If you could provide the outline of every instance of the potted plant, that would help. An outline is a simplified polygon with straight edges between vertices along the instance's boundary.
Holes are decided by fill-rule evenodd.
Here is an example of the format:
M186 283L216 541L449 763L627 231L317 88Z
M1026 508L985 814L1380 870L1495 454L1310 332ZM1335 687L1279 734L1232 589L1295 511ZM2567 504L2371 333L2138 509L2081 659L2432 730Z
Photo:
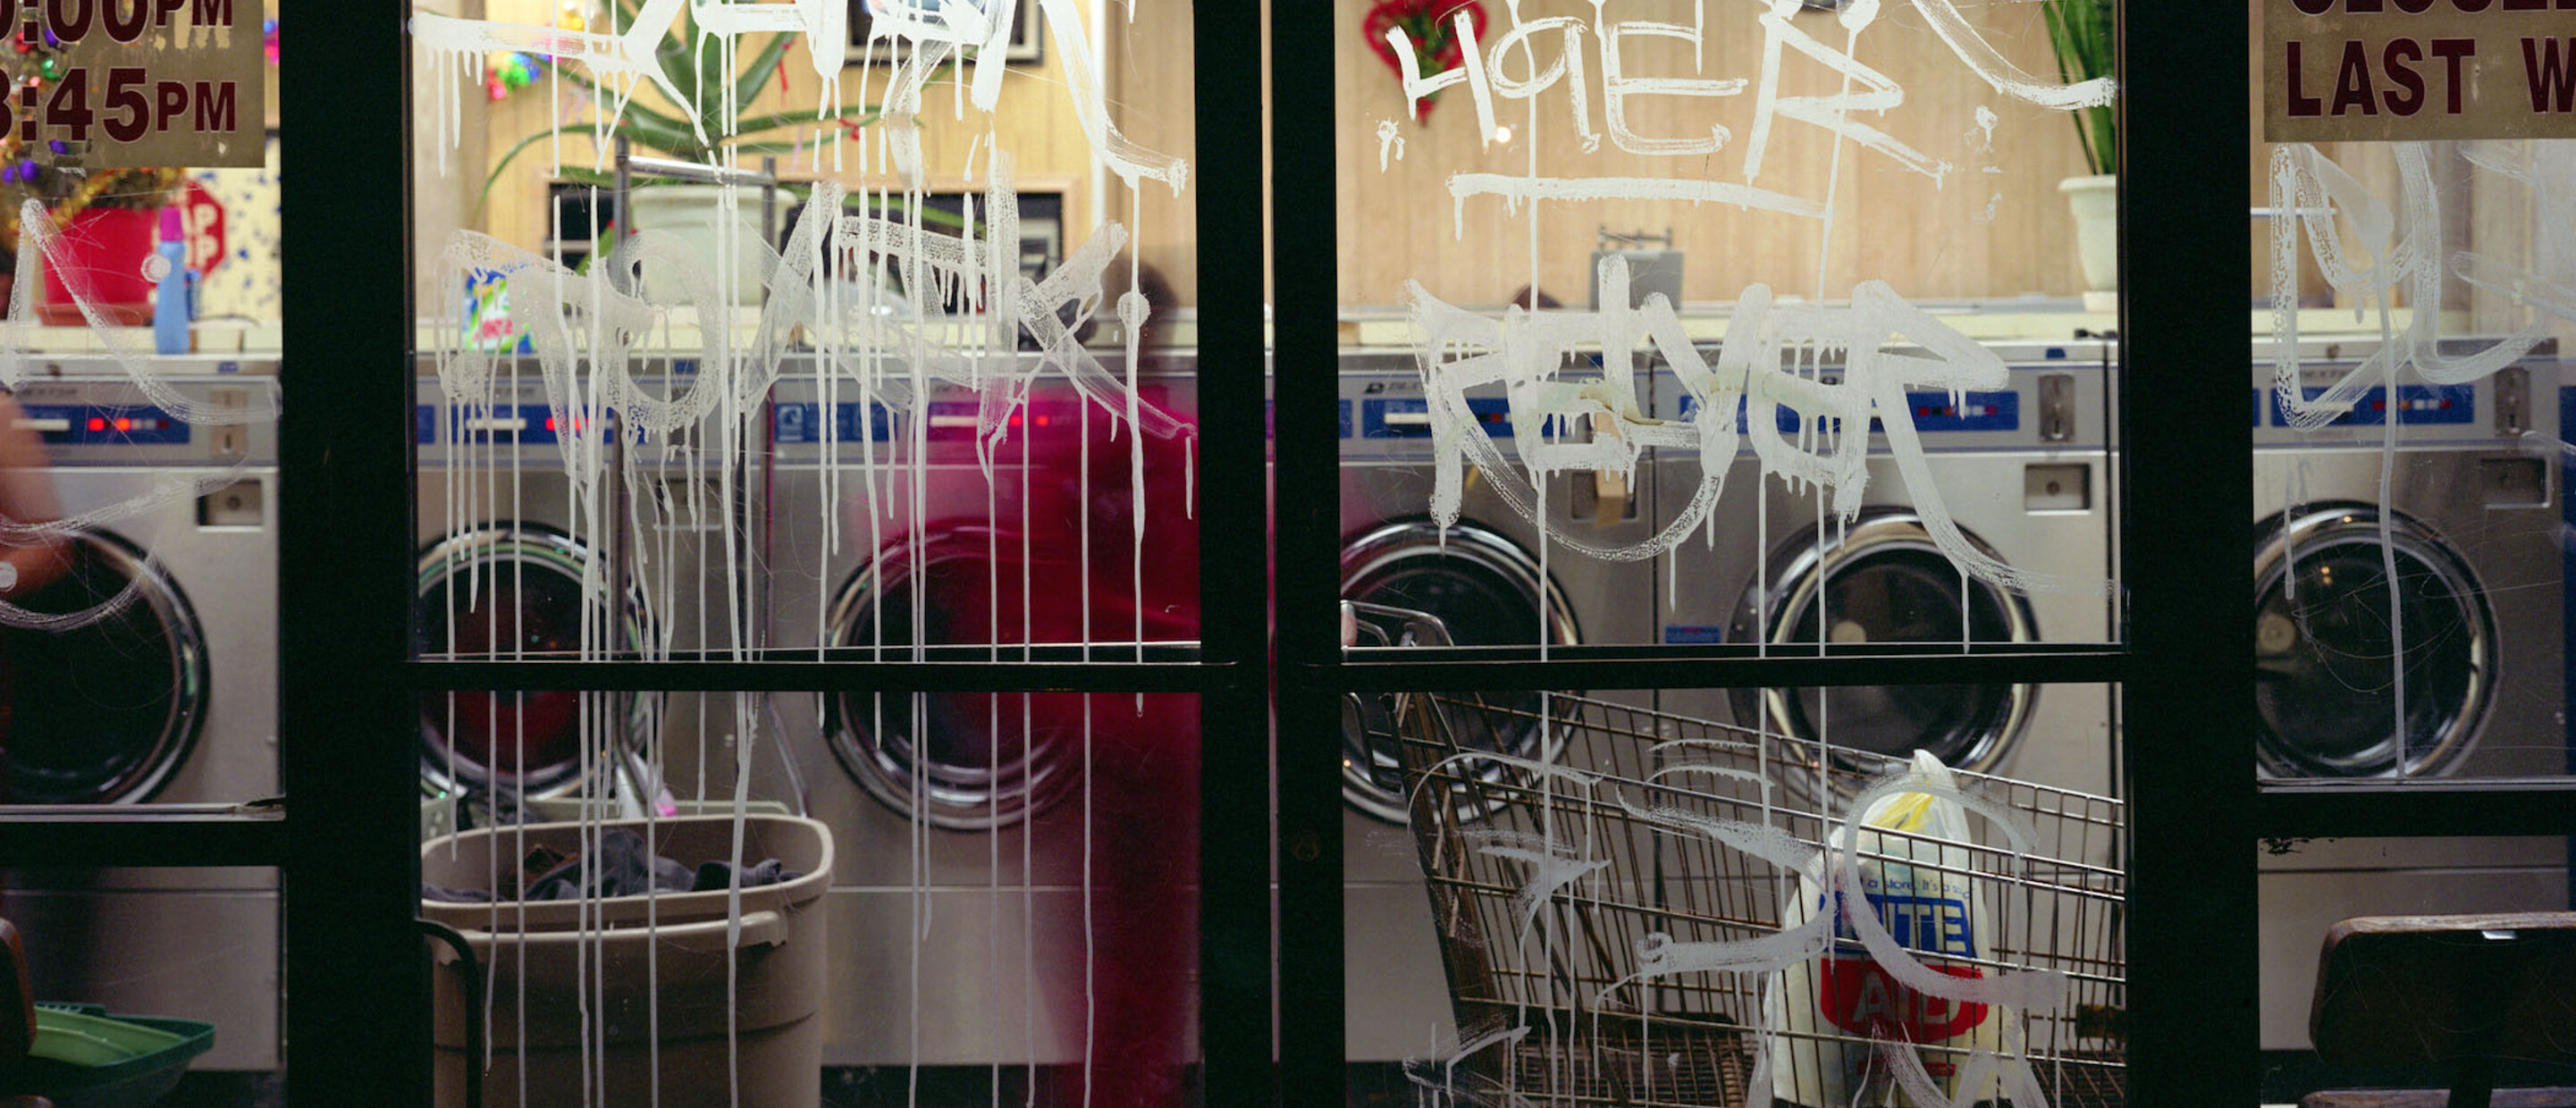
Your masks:
M2107 294L2115 290L2117 273L2117 234L2116 183L2118 171L2115 110L2108 105L2078 109L2072 115L2091 175L2068 178L2061 182L2061 192L2067 196L2076 221L2078 251L2087 285L2094 292ZM2111 75L2115 65L2112 0L2040 0L2061 80L2070 84Z
M827 109L729 115L728 104L749 106L778 67L792 40L788 33L775 34L729 81L720 68L722 56L690 15L683 15L656 48L656 61L687 103L673 106L685 110L694 104L694 117L659 110L602 90L579 66L562 66L552 57L517 56L524 73L550 70L587 91L599 105L624 103L605 140L626 139L633 149L698 164L714 164L726 148L748 155L785 152L791 146L776 139L777 131L831 121L854 130L879 118L876 106L851 102ZM628 201L634 211L619 216L632 227L673 231L689 239L711 260L720 220L719 186L638 181ZM527 149L560 133L597 134L593 120L583 119L540 130L519 140L495 164L480 194L486 200L509 166ZM747 303L759 300L758 252L742 250L735 256L738 296ZM732 216L740 236L766 241L774 229L761 227L758 204L741 204ZM613 176L583 166L562 166L566 178L606 187L613 184ZM610 30L617 31L634 20L637 4L618 0L610 6ZM495 100L529 81L525 75L505 83L497 76L489 82Z

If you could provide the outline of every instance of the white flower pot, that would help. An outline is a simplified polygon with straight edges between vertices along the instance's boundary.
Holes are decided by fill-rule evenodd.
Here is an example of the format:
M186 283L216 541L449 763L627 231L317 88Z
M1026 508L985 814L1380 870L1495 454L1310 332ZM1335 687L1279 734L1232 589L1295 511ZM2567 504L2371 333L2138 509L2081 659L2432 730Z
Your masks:
M663 184L635 188L630 195L634 228L679 234L712 274L718 272L718 226L727 217L719 205L721 186L705 184ZM765 297L760 281L762 253L755 244L767 241L762 225L759 190L746 188L738 189L736 211L732 213L734 249L728 265L734 281L732 302L739 305L758 305ZM684 283L670 274L656 276L652 262L647 264L645 276L646 295L663 302L685 302L689 294Z
M2083 274L2089 291L2109 293L2116 290L2118 269L2117 196L2115 175L2064 178L2059 189L2068 198L2076 226L2076 243Z

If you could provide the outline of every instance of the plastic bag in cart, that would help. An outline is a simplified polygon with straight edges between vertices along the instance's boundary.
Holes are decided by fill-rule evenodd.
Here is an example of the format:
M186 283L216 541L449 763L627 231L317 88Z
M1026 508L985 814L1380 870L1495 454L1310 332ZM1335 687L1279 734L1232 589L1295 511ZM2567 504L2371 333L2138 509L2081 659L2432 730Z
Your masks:
M1931 995L1906 985L1866 949L1845 912L1834 921L1834 941L1821 955L1784 968L1765 1000L1774 1097L1795 1105L1919 1104L1903 1090L1888 1043L1912 1055L1945 1101L1957 1096L1963 1077L1986 1087L1962 1103L1992 1099L1986 1067L1964 1065L1971 1051L2000 1052L2007 1017L1994 1006ZM1785 906L1783 924L1792 930L1809 924L1828 905L1824 867L1839 866L1849 846L1866 907L1900 946L1922 954L1925 969L1972 980L1985 976L1979 967L1950 960L1988 958L1995 924L1985 896L1968 874L1974 838L1961 804L1951 772L1932 754L1917 751L1905 780L1930 785L1933 791L1898 791L1881 795L1860 817L1856 843L1843 842L1855 829L1845 828L1815 872L1801 872L1797 900ZM1921 839L1882 835L1881 831L1901 832Z

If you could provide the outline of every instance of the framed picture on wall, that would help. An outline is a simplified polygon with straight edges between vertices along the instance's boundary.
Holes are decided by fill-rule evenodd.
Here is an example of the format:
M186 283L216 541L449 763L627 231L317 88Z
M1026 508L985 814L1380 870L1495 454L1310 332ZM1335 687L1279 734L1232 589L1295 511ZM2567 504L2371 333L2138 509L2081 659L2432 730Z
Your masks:
M875 19L883 12L908 8L936 12L938 0L846 0L849 8L849 40L845 53L847 63L866 62L880 64L893 61L887 41L880 40L871 45ZM1007 6L1012 10L1012 32L1006 48L1005 60L1012 64L1034 64L1042 60L1042 34L1037 0L966 0L990 13ZM968 57L975 53L975 48L968 48Z

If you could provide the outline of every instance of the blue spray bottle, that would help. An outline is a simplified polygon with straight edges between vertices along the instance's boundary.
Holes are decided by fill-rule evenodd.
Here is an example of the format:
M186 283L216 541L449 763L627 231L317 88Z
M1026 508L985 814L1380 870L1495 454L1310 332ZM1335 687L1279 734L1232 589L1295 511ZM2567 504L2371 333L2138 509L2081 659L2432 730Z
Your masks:
M181 210L173 206L162 208L159 218L159 241L155 252L165 264L156 287L153 325L156 352L165 355L187 353L190 347L190 310L187 283L186 249Z

